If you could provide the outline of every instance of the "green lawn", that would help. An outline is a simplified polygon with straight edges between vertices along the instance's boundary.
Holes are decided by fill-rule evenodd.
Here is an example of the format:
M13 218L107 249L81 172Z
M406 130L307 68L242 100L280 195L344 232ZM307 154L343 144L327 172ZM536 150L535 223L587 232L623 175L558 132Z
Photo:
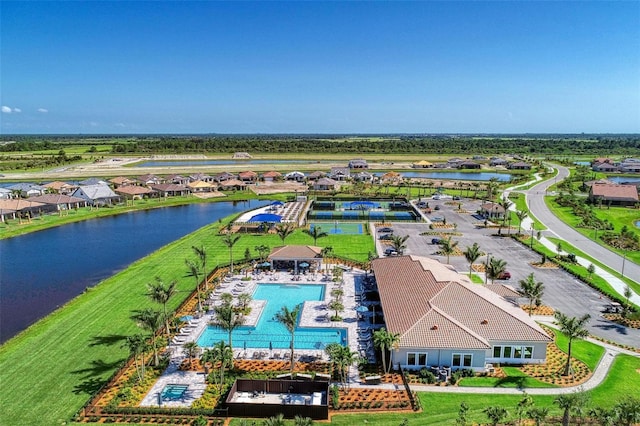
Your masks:
M512 192L509 196L509 200L515 204L515 208L519 211L526 211L529 219L533 220L533 226L534 230L545 230L546 228L543 224L538 221L534 216L532 216L528 208L524 194L516 193ZM517 227L519 222L515 212L511 212L511 224ZM520 232L526 233L530 233L530 229L524 229Z
M68 420L106 380L127 357L127 352L121 347L124 337L139 331L129 318L132 311L153 305L146 296L146 285L159 275L166 281L177 280L180 294L169 302L173 310L195 286L194 279L186 275L185 257L195 259L191 246L204 244L208 254L208 265L228 264L230 251L221 243L218 231L223 224L216 223L205 227L153 253L79 296L63 307L0 347L0 382L3 388L0 398L3 424L20 425L43 425L60 424ZM374 251L373 241L369 235L331 236L317 240L320 246L332 246L337 255L362 261L366 260L369 251ZM233 249L235 262L243 257L245 248L249 248L255 257L254 247L263 244L272 247L283 244L277 235L243 235ZM314 244L310 237L298 230L285 240L287 244Z
M487 377L474 377L464 378L459 382L459 386L464 387L487 387L510 388L552 388L557 386L543 382L542 382L527 375L515 367L502 367L503 371L506 373L507 377L503 378Z
M582 339L577 339L572 341L572 357L577 359L583 362L593 371L606 351L603 347ZM558 330L552 329L555 335L555 342L559 349L566 353L568 352L568 338Z

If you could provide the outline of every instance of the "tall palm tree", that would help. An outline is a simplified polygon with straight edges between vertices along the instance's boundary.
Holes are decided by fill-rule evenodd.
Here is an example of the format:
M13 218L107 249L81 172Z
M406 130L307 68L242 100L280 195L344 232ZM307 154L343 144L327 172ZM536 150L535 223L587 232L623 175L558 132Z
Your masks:
M345 385L345 390L348 383L348 369L355 361L357 357L357 353L350 350L349 346L343 346L338 343L331 343L325 348L325 352L329 355L330 360L333 365L338 368L341 382Z
M177 290L176 289L177 282L174 280L167 284L162 281L160 277L156 277L156 282L147 284L150 298L154 301L163 305L163 310L165 321L166 331L166 335L170 336L170 330L169 317L167 311L167 304L171 297L176 294Z
M518 228L518 234L522 233L521 232L522 225L522 221L528 217L528 213L526 211L522 210L517 210L516 213L516 215L519 221Z
M563 410L562 425L567 426L570 424L570 415L572 411L582 411L584 407L588 401L588 395L587 393L580 391L569 393L561 394L556 397L554 401L558 406L559 408Z
M510 222L511 214L509 209L513 203L507 198L505 198L507 197L503 198L499 204L504 210L504 216L502 221L500 221L499 229L498 231L498 235L501 235L501 232L502 228L506 221Z
M489 262L486 272L487 276L491 279L492 284L494 284L496 278L498 278L502 273L506 271L507 262L503 260L492 257Z
M262 244L264 245L255 246L254 249L258 252L260 260L260 262L264 262L265 261L270 250L269 246Z
M214 307L214 317L212 324L221 328L228 332L228 342L229 346L233 347L232 340L232 332L237 328L243 325L245 321L245 317L242 312L230 303L223 303L222 304Z
M127 336L123 346L128 349L130 353L134 358L134 362L138 378L138 382L144 380L145 372L144 353L147 348L147 344L143 335L139 334L131 336Z
M396 235L392 235L391 238L392 247L395 249L398 254L402 254L406 248L406 244L405 244L409 237L409 235L401 236Z
M148 330L151 334L152 347L154 355L154 365L159 366L159 359L158 355L156 334L157 330L163 326L164 319L162 312L147 307L146 309L135 311L131 318L142 328Z
M390 359L390 352L393 347L399 343L400 335L397 333L392 333L388 331L383 327L373 333L374 346L380 349L383 363L383 370L388 373L391 368L391 360L389 359L389 363L387 366L387 352L389 352L389 357Z
M447 264L449 264L450 259L450 255L454 253L456 248L459 243L458 241L453 241L451 240L451 236L450 236L445 239L441 240L440 244L441 246L441 250L442 254L446 255L447 259Z
M293 375L294 365L294 344L295 330L298 323L298 318L301 311L301 304L297 304L291 311L287 306L283 306L279 312L274 315L274 319L284 325L291 335L290 348L290 371Z
M498 179L494 177L493 177L491 178L490 178L485 187L486 187L487 194L487 198L490 202L492 200L495 194L495 190L497 189L499 185L498 183Z
M208 271L206 265L207 257L207 253L205 249L204 245L200 246L202 247L192 246L193 251L199 259L201 263L201 267L204 275L205 289L208 289Z
M220 384L224 384L224 377L225 369L227 366L231 367L233 362L233 352L232 347L228 345L222 340L214 344L212 348L207 350L202 354L201 361L203 363L210 362L213 364L220 362Z
M542 282L536 282L534 275L534 273L530 273L525 280L519 280L520 289L523 295L529 299L529 306L528 311L530 316L532 315L533 305L540 306L542 296L544 292L544 286Z
M197 357L200 348L199 348L198 344L194 341L189 341L191 342L188 342L183 345L183 349L189 360L189 364L192 369L193 366L193 359Z
M323 259L323 262L325 258L326 259L330 258L334 254L332 246L326 246L328 247L324 247L321 251L321 255ZM326 268L326 272L328 275L329 269L328 262L325 262Z
M314 241L314 245L318 246L317 245L317 240L318 238L322 238L328 236L328 233L323 231L322 230L320 226L312 226L314 227L309 229L305 229L302 231L312 237Z
M240 235L236 235L236 236L230 234L226 234L222 239L223 244L227 246L229 248L230 268L230 274L233 274L233 246L237 243L241 236Z
M463 253L466 259L470 264L469 269L469 274L471 277L473 264L482 254L482 253L479 246L475 241L472 246L468 246L464 252Z
M293 233L294 229L294 228L291 224L287 223L288 224L280 224L276 226L276 230L277 234L281 239L283 244L284 244L287 237Z
M589 333L585 326L590 319L590 315L586 314L579 318L573 317L569 317L558 311L554 314L556 322L559 326L561 332L567 336L568 340L568 355L566 365L565 364L563 375L570 375L570 365L571 359L572 343L575 338L582 338L588 336Z
M198 309L202 311L202 304L200 286L200 282L199 278L200 272L199 266L193 261L189 259L185 259L185 263L188 269L188 276L191 276L195 278L196 286L196 293L198 301Z

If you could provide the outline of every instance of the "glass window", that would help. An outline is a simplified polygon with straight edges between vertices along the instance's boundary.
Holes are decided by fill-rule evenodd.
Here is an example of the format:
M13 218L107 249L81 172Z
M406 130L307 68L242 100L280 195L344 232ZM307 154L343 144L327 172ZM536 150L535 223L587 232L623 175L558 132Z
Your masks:
M504 348L504 352L503 357L506 358L511 358L511 349L513 349L509 346L505 346Z
M530 359L532 358L533 348L532 346L525 346L524 349L524 358L526 359Z
M502 347L500 346L494 346L493 351L493 357L498 358L502 357L501 356L501 353Z
M516 358L518 359L522 357L522 347L518 346L514 347L514 358Z
M460 367L461 365L461 355L459 354L455 354L453 355L452 366L455 367Z
M464 367L471 367L472 363L472 355L470 354L465 354L463 357L463 363Z
M407 364L412 366L416 365L416 354L414 353L408 353L407 356Z
M418 365L425 366L427 365L427 354L425 353L419 353L418 356Z

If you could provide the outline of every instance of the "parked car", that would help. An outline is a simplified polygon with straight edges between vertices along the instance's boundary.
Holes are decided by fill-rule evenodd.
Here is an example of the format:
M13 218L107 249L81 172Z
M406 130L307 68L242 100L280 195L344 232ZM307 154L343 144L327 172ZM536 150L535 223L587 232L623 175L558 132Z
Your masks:
M434 244L440 244L442 240L441 238L432 238L431 243Z
M393 234L384 234L379 236L379 240L392 240Z
M440 195L433 195L432 198L434 200L438 200L440 199Z
M381 227L383 228L378 228L377 232L378 231L380 233L393 233L393 229L389 227Z
M444 217L436 216L430 219L432 220L430 221L435 222L442 222L444 221Z
M419 208L426 208L428 207L428 203L423 201L419 202L417 204L418 209Z
M436 205L434 208L434 210L440 210L441 206L440 208L440 205Z
M461 200L461 197L459 196L453 196L453 200Z
M503 271L505 272L501 272L497 277L497 279L502 280L507 280L511 279L511 275L509 271Z
M387 247L384 252L386 256L396 256L399 254L394 248L390 247Z

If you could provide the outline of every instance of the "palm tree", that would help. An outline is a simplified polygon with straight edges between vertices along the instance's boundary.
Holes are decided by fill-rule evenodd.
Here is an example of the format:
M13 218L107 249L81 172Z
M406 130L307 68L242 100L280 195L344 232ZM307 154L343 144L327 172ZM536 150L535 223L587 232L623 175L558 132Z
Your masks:
M329 356L331 363L337 367L339 371L340 379L346 390L346 386L348 383L348 369L355 361L357 357L357 353L352 351L347 346L343 346L338 343L330 343L325 349L325 351Z
M297 414L294 418L294 426L312 426L313 424L313 419L309 417L303 417Z
M509 209L513 203L510 201L505 196L499 204L504 210L504 216L502 221L500 221L499 229L498 231L498 235L501 235L501 231L505 221L508 221L510 226L511 214Z
M336 298L331 301L327 306L327 307L335 312L335 316L331 319L333 320L338 321L342 320L338 313L344 311L344 305L341 300Z
M326 246L328 247L324 247L321 251L321 255L324 262L324 259L330 258L334 254L332 246ZM328 262L325 263L326 267L326 272L328 275L329 269Z
M143 380L145 375L144 353L147 348L147 344L143 335L139 334L131 336L127 336L127 337L122 347L126 347L134 358L134 362L139 382Z
M499 186L497 178L490 178L486 185L487 197L487 199L491 201L492 200L494 196L494 192L498 187Z
M495 279L499 277L502 273L506 271L507 262L503 260L492 257L489 262L486 273L491 280L493 285L495 280Z
M542 282L536 282L534 275L534 273L530 273L525 280L519 280L520 289L523 295L529 299L529 316L531 316L534 302L536 306L540 306L542 296L544 292L544 286Z
M285 419L284 421L284 416L281 412L275 416L273 416L264 420L263 425L264 426L285 426L286 424Z
M323 231L322 230L320 226L315 226L314 224L313 228L309 229L305 229L302 231L312 237L314 241L314 245L318 246L317 245L317 239L320 238L328 236L328 233Z
M142 328L150 331L151 335L152 347L154 355L154 365L159 366L159 361L157 347L156 333L159 328L163 326L164 319L162 312L147 307L146 309L135 311L131 318Z
M540 426L544 420L545 420L548 415L549 409L548 407L538 408L540 407L533 407L528 410L527 414L529 418L535 422L535 426Z
M387 365L387 350L390 356L390 349L399 343L400 335L397 333L392 333L388 331L383 327L373 333L374 346L380 349L383 363L383 370L388 373L391 368L391 361L389 358L389 365Z
M401 236L403 237L396 235L392 235L391 238L392 247L395 249L398 254L402 254L406 248L406 244L404 243L408 240L409 236L410 235Z
M250 313L251 309L249 305L252 300L252 298L251 294L247 293L242 293L237 296L239 310L241 311L243 315L247 315Z
M294 228L291 224L287 223L288 224L281 224L277 225L276 230L276 231L278 235L281 239L283 244L284 244L287 237L293 233L294 229Z
M294 344L295 330L298 323L298 319L301 309L302 304L298 304L291 311L287 306L283 306L280 311L275 314L274 319L284 325L287 329L291 335L290 348L290 371L293 375L294 365Z
M224 302L222 304L214 307L214 317L212 324L219 327L228 332L228 342L229 346L233 347L232 340L232 332L237 328L243 325L245 321L244 315L234 306L230 303Z
M200 259L202 271L203 271L205 283L205 289L208 289L208 273L206 265L207 255L204 245L200 246L202 247L192 246L192 248L197 257Z
M572 342L575 338L582 338L588 336L589 333L585 326L590 319L590 315L586 314L580 318L572 317L570 318L558 311L554 314L556 322L559 326L561 332L567 336L568 340L568 355L566 365L565 364L563 375L569 375L570 373Z
M441 253L447 257L447 264L449 264L450 256L450 255L454 253L457 246L459 242L457 241L453 241L451 240L451 236L450 236L445 239L441 240L440 244L441 246Z
M570 422L570 416L571 412L575 410L582 411L588 400L588 397L586 393L580 391L571 393L561 394L556 397L554 401L563 412L562 425L564 426L568 426Z
M258 252L260 260L260 262L264 262L266 259L268 252L269 254L270 249L268 246L264 245L258 245L260 246L255 246L254 249Z
M193 366L193 360L198 354L200 349L198 345L195 341L186 342L183 346L185 353L189 360L189 364L192 369Z
M169 317L167 311L167 304L170 298L177 293L176 287L177 283L175 280L167 284L162 281L160 277L156 277L156 282L147 284L150 298L154 301L163 305L163 310L165 321L167 337L170 335Z
M521 233L522 221L528 217L528 213L526 211L522 210L517 210L516 213L516 215L519 221L518 228L518 234L520 234Z
M495 426L507 417L508 413L506 409L502 407L496 406L488 406L483 411L489 419L492 426Z
M234 236L230 234L226 234L222 239L223 244L227 246L229 248L230 266L230 274L233 274L233 246L237 243L241 236L240 235Z
M194 277L196 282L196 292L198 300L198 309L202 311L202 304L200 290L200 282L199 278L200 270L197 264L193 261L189 259L185 259L185 263L188 269L188 276Z
M220 385L224 385L224 378L225 368L228 366L232 367L233 359L233 352L232 347L228 345L222 340L215 344L211 349L206 350L203 354L201 358L202 363L210 362L213 364L220 362Z
M473 264L482 254L482 253L479 246L475 241L472 246L468 246L464 252L463 253L467 261L470 263L469 272L471 278Z

